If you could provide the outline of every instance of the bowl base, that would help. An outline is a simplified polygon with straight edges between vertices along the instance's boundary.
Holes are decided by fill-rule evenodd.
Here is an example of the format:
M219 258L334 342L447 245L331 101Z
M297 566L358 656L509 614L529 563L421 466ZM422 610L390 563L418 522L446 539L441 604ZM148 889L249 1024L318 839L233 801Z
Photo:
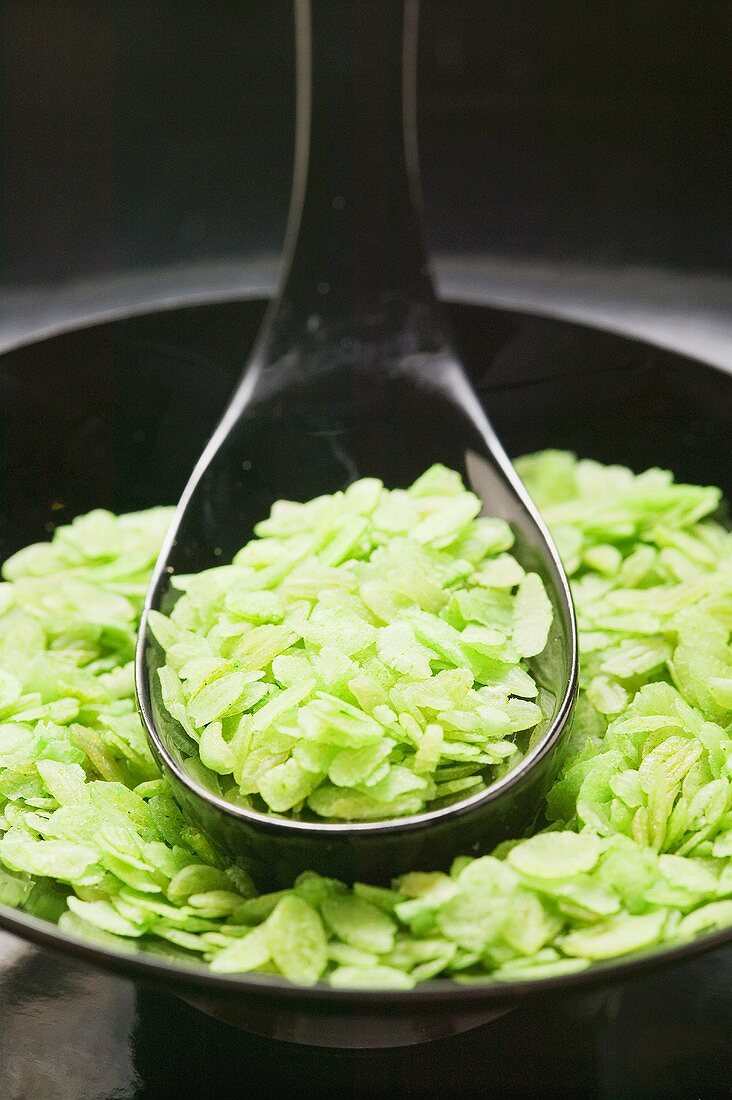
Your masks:
M267 1038L303 1045L347 1049L373 1049L411 1046L446 1038L483 1026L513 1010L517 1006L512 1003L490 1007L471 1007L463 1011L435 1012L424 1011L410 1015L402 1014L388 1015L388 1006L378 1014L348 1012L342 1005L338 1014L307 1012L283 1009L269 1010L259 1007L253 1010L238 998L227 999L189 993L175 995L202 1013L236 1028Z

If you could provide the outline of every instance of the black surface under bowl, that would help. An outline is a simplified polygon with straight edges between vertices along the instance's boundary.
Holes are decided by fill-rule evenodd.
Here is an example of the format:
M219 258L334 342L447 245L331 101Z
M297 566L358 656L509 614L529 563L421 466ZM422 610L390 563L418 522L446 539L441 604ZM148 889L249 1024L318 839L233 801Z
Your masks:
M125 512L176 500L235 383L260 324L265 302L245 301L167 310L77 330L13 350L0 359L0 558L47 535L52 526L98 506ZM638 341L569 323L483 307L452 304L449 310L458 348L510 455L551 447L569 448L581 455L633 467L666 466L684 481L718 484L732 497L732 378L709 366ZM55 926L0 905L0 925L28 939L159 986L165 986L219 1018L277 1038L335 1046L400 1045L466 1030L506 1011L528 996L550 998L572 996L582 987L615 987L638 968L668 966L691 954L714 949L729 956L732 929L686 944L599 966L572 976L535 982L467 987L437 979L409 991L341 991L323 987L303 989L266 975L216 976L200 966L176 964L150 956L126 956L63 936Z

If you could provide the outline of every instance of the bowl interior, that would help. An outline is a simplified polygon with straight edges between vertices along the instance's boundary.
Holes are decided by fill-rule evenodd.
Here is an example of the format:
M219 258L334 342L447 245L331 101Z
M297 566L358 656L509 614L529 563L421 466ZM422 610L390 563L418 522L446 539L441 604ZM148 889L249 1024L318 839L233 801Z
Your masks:
M48 535L48 527L97 506L122 511L175 502L240 373L263 316L264 301L256 300L189 307L129 318L74 331L13 350L0 358L0 556ZM642 469L652 465L668 466L682 480L719 484L728 495L732 486L732 444L728 416L732 379L719 370L637 340L566 322L479 306L452 304L449 310L458 348L499 434L511 455L548 447L567 447L582 455Z
M259 326L265 302L254 300L172 309L77 330L13 350L0 359L0 560L30 542L47 538L54 526L95 507L126 511L175 502L240 373ZM499 434L511 455L552 447L568 448L583 456L642 469L651 466L669 467L681 480L716 484L732 497L732 434L729 430L732 378L716 369L637 340L539 316L453 303L449 310L458 348ZM206 984L207 971L143 960L114 959L102 949L90 947L82 953L119 968L155 972L165 981ZM50 924L44 931L24 915L1 913L0 922L49 943L67 943ZM468 992L442 981L443 996ZM256 989L257 978L237 979L240 988ZM512 991L505 987L485 996L508 997ZM602 970L627 970L631 963L620 963ZM283 991L282 985L259 982L262 987ZM301 990L291 995L302 998L313 993ZM661 954L678 958L679 948Z

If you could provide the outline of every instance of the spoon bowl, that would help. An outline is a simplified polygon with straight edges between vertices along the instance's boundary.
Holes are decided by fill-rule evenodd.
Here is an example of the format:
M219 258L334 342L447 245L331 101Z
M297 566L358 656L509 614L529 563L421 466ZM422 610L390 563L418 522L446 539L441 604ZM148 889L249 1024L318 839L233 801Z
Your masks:
M156 566L143 613L136 662L138 703L152 748L183 809L215 843L246 862L260 886L288 885L299 871L311 869L350 881L386 882L403 870L444 867L455 854L488 852L496 843L527 828L558 765L577 691L577 635L568 584L555 546L492 428L457 356L433 289L422 241L414 118L417 12L414 0L379 7L335 0L298 0L297 11L298 90L295 174L282 287L267 313L249 363L223 417L198 462L182 496ZM375 822L302 821L260 812L234 804L221 796L217 777L201 767L196 747L163 706L157 672L164 658L147 625L151 609L169 612L176 598L170 576L228 563L277 499L305 500L342 489L361 476L379 477L389 488L405 487L436 461L459 470L488 513L509 521L516 537L514 553L523 566L541 575L555 612L548 646L530 668L548 703L548 713L519 764L484 791L419 814Z

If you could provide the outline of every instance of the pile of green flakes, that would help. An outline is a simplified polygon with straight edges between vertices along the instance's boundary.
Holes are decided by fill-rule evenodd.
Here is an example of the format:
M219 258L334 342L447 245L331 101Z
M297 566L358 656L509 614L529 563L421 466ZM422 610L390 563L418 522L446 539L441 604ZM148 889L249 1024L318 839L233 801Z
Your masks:
M0 591L0 901L56 923L67 933L124 950L206 962L216 972L275 972L296 983L405 989L436 976L477 983L547 977L732 925L732 535L711 518L721 499L716 489L674 484L671 474L654 468L638 476L556 451L523 458L518 467L554 534L571 578L579 621L582 659L581 694L567 760L546 801L547 829L480 858L457 857L448 872L406 872L387 889L360 882L351 888L309 872L286 890L261 896L244 870L221 863L202 834L185 822L150 756L135 709L132 662L138 618L151 568L171 514L165 508L119 518L98 510L56 531L52 543L29 547L5 563ZM300 712L270 711L263 726L281 730L278 765L288 769L273 798L316 799L315 812L371 814L375 802L393 808L423 804L513 764L517 731L535 724L537 697L523 662L546 639L547 615L541 592L515 565L503 525L467 514L470 495L443 471L428 472L425 493L386 494L372 482L352 492L347 521L329 521L332 550L311 544L329 502L276 509L234 565L244 583L217 593L215 575L186 584L185 608L157 627L167 650L168 673L179 678L178 713L200 742L200 754L248 798L267 798L254 735L233 749L227 739L246 711L225 713L248 697L249 726L307 674L310 717L297 741L286 731ZM205 662L238 661L217 679L240 672L225 707L213 690L204 704ZM319 782L307 793L292 780L293 760ZM363 664L354 639L358 619L371 626ZM293 747L301 740L323 764L311 773ZM197 697L178 674L199 660ZM389 757L365 771L370 751L389 740ZM460 514L423 504L432 495L451 497ZM344 733L344 742L325 739L323 715ZM342 634L333 635L332 607L347 611ZM394 737L392 717L376 707L412 716ZM329 773L345 751L346 785ZM394 583L407 544L414 564ZM379 741L363 734L367 719L380 724ZM298 602L320 610L309 628ZM471 574L449 576L460 561L471 563ZM264 587L246 586L255 572L269 577ZM485 615L465 614L485 599ZM246 647L256 630L262 647ZM418 685L407 699L403 683Z
M478 516L482 504L454 471L434 465L407 490L387 490L378 479L361 479L344 491L303 504L280 500L231 564L172 581L183 592L169 618L152 612L151 625L167 659L160 673L163 701L194 742L204 765L225 778L222 794L256 810L350 820L381 820L474 794L517 763L523 753L514 735L529 733L543 716L539 690L523 662L545 649L553 611L539 575L525 572L512 554L513 532L504 520Z

